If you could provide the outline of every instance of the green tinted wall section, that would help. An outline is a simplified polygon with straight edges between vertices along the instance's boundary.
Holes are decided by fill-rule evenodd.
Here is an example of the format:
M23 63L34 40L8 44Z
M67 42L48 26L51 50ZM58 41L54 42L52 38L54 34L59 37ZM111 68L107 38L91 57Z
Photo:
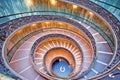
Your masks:
M120 21L120 0L89 0L99 5L104 8L110 12Z
M14 79L13 79L5 75L0 73L0 80L16 80Z

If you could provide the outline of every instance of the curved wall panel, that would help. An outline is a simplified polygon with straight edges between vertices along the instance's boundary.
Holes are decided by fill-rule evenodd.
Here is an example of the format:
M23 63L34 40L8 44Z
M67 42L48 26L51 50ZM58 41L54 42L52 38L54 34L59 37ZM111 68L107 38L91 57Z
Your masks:
M120 38L119 36L120 32L120 22L109 12L103 8L88 0L34 0L14 1L10 0L8 4L7 0L0 2L0 36L0 62L3 62L0 66L2 70L0 70L1 73L8 75L14 79L31 80L47 80L45 79L54 80L64 79L81 80L90 80L99 79L107 75L115 69L119 65L120 53L120 44L119 46Z

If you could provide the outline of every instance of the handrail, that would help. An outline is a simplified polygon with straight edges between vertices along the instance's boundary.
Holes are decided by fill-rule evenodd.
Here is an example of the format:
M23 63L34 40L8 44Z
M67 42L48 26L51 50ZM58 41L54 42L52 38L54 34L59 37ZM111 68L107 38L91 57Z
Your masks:
M64 10L59 6L52 6L48 0L47 2L49 3L45 5L39 5L36 9L35 11L33 7L30 7L29 11L28 9L28 13L27 10L26 10L26 13L25 11L21 13L20 11L20 13L16 13L4 16L1 16L1 20L0 19L1 23L2 21L6 20L4 18L6 17L10 17L10 19L11 20L16 19L16 16L18 17L17 18L21 18L18 16L16 15L18 15L22 16L20 17L31 16L36 14L33 13L38 13L36 15L51 15L64 16L65 13L66 15L65 17L69 16L69 19L71 16L71 18L82 21L83 22L89 24L87 25L91 25L91 27L94 26L92 27L103 36L104 36L104 37L108 42L108 43L112 49L112 51L113 53L115 48L113 47L114 45L114 39L112 35L110 35L109 34L109 33L106 33L107 29L109 29L109 27L108 25L106 30L105 28L106 27L101 26L104 24L99 23L95 23L97 22L93 20L98 20L96 19L92 20L90 20L88 16L88 18L85 18L85 15L81 15L80 11L81 12L82 11L77 10L79 11L72 9L74 8L70 8L70 10L69 10L65 7L64 6ZM66 3L67 0L60 0L57 2L64 2L63 4L68 4L70 5L72 3L73 5L72 0L71 1L71 3L70 2L69 0L68 3ZM77 4L78 8L80 8L86 11L91 11L87 9L82 6L79 5L79 7ZM111 34L112 34L112 31L111 31L107 31ZM99 18L98 19L101 19L99 16L95 16ZM40 14L43 12L45 12L44 14ZM27 14L30 13L32 13L32 15L30 14L31 15ZM58 13L62 13L64 15L62 15ZM24 7L27 9L27 7L27 6ZM97 14L92 13L95 15ZM88 22L83 21L85 20ZM9 21L8 18L7 21ZM52 12L54 13L49 13ZM28 15L23 15L26 14ZM13 19L11 19L12 18L13 16ZM87 12L86 14L88 14ZM47 11L47 14L46 13ZM102 33L103 32L105 33ZM104 34L106 35L103 35ZM3 20L2 19L3 18Z
M120 58L120 45L118 43L120 40L119 34L120 30L119 32L120 28L120 26L119 28L120 24L119 20L115 17L114 16L114 15L107 11L103 8L99 6L96 4L94 4L94 3L87 0L65 0L66 2L73 3L75 4L84 6L84 7L93 11L98 15L102 17L108 24L113 31L114 36L116 40L115 39L115 43L116 49L115 50L116 56L113 58L116 58L119 57L117 58L120 59L119 56ZM116 61L114 63L114 61L115 59L113 61L113 63L110 64L113 65L111 64L115 63L115 65L111 67L109 66L107 67L109 67L108 71L101 74L96 76L96 77L90 79L90 80L93 79L100 78L102 74L103 77L108 72L108 73L117 66L120 62L119 60ZM118 53L118 56L117 55ZM98 76L100 77L97 77Z
M81 28L80 30L83 30L83 32L85 32L85 34L87 34L92 41L92 43L91 44L94 44L92 46L94 46L94 49L95 49L95 42L93 42L94 41L92 35L88 31L87 32L86 29L75 22L70 20L70 21L72 25L75 25L75 27ZM69 22L69 20L65 18L62 17L58 17L58 21L59 21L59 19L62 19L65 20L66 23ZM51 16L54 21L54 18L55 18L55 20L57 20L57 17L53 17ZM44 17L47 17L47 16L44 16ZM60 20L61 22L62 20ZM96 51L96 50L93 50ZM96 53L96 52L93 52ZM43 16L41 18L43 17ZM14 53L12 52L12 53ZM45 18L46 19L46 18ZM49 19L48 19L49 20ZM51 19L50 19L51 20ZM65 19L66 19L66 20ZM79 25L79 26L78 26ZM22 41L22 40L21 40Z
M120 22L117 23L116 20L117 22L116 17L115 19L113 15L112 18L113 19L115 20L115 21L110 21L111 19L110 20L111 17L106 18L108 17L106 15L105 19L107 22L108 20L108 22L112 27L112 28L114 31L116 35L114 36L119 36L119 30L116 29L119 29L120 24L119 23ZM118 47L116 50L117 54L120 54L119 49L118 41L119 41L119 37L114 37L118 40L115 41L116 43L115 42L116 45L114 46L118 45L117 47ZM101 14L101 16L104 11L99 12L101 13L98 12L98 14ZM109 14L106 10L105 14L108 14L109 16ZM89 3L88 4L92 4L93 3ZM115 62L115 63L119 63L117 62L119 61ZM87 3L85 3L83 4L87 4ZM97 5L98 9L100 8L98 7ZM93 10L95 11L94 8ZM73 0L69 0L71 1ZM115 24L114 22L115 22L116 22ZM76 0L74 0L74 1L75 1ZM83 0L83 2L84 2L84 1ZM87 5L85 5L85 6L86 6ZM95 6L96 6L96 5L95 4ZM91 8L91 7L90 6L90 8ZM96 12L97 12L97 11L96 10ZM114 67L115 67L115 66L114 65Z
M62 12L61 13L57 12L53 11L55 12L47 11L42 11L44 12L35 11L39 13L37 16L42 14L43 15L42 13L46 13L52 16L53 16L53 14L56 16L64 16L68 18L70 17L77 20L87 24L87 25L91 25L89 26L91 27L101 34L108 43L112 50L113 53L114 51L114 41L112 39L112 37L111 39L108 35L107 37L108 34L105 32L103 32L103 31L100 27L93 23L88 21L88 20L81 17L70 14L69 14ZM15 19L11 21L17 20L17 19ZM18 19L22 19L23 18L18 18ZM36 13L34 12L32 12L32 13ZM32 15L36 16L34 14ZM23 12L23 14L24 14L24 13ZM16 13L16 15L17 15L17 14ZM87 21L84 21L85 20ZM9 20L9 22L10 22L10 21ZM30 13L31 13L31 12L30 12Z

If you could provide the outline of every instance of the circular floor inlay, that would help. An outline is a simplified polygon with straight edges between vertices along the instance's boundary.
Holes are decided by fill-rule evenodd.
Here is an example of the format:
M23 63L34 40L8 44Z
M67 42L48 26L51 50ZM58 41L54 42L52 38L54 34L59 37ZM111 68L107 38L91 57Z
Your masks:
M60 68L61 73L62 72L65 72L65 67L62 65Z
M59 76L63 76L61 77L66 76L68 76L70 73L71 75L72 69L69 64L65 61L55 61L52 68L53 72Z

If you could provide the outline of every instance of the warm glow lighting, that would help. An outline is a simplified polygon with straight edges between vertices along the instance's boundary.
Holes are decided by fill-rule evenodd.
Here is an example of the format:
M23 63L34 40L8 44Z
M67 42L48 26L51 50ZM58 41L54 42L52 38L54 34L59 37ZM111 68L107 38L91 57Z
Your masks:
M59 24L62 24L60 21Z
M93 13L91 12L88 13L91 15L93 15Z
M118 68L119 71L120 69L120 67L116 67Z
M18 33L22 33L23 30L21 28L18 32Z
M50 0L51 4L55 5L56 4L56 0Z
M73 5L73 8L77 8L78 6L77 5Z
M36 24L32 24L32 26L36 26Z
M33 5L33 1L31 0L25 0L25 4L29 7Z
M51 22L46 22L44 23L49 24Z

